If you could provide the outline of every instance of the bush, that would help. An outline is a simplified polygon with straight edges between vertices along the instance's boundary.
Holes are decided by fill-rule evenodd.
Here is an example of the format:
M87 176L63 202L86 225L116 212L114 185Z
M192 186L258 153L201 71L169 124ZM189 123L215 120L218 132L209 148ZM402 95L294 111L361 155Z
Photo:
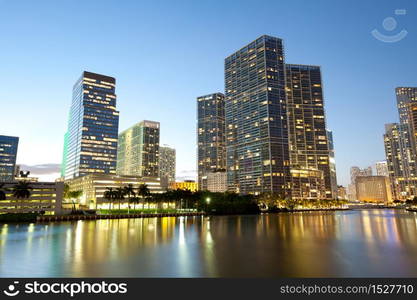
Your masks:
M9 222L35 222L37 217L40 214L36 213L6 213L4 214L0 214L0 222L6 223Z
M202 193L197 203L197 209L205 212L209 214L214 214L218 215L225 214L258 214L260 210L253 196L251 195L239 195L235 193L210 193L206 192ZM208 202L207 199L211 199Z

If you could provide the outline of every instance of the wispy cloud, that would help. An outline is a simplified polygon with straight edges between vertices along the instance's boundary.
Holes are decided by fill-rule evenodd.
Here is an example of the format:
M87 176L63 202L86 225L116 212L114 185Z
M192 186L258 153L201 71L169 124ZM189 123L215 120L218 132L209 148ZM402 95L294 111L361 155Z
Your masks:
M50 164L46 164L30 165L20 164L20 168L21 170L30 171L33 176L45 175L49 175L56 174L60 172L60 164L48 163Z

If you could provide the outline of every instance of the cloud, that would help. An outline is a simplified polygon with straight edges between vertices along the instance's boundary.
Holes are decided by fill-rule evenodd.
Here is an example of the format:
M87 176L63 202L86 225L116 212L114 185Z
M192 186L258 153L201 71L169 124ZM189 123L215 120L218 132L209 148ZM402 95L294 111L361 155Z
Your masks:
M31 175L35 176L40 175L47 175L56 174L60 172L60 168L61 166L60 164L48 163L50 164L46 164L30 165L20 164L20 170L25 171L30 171Z

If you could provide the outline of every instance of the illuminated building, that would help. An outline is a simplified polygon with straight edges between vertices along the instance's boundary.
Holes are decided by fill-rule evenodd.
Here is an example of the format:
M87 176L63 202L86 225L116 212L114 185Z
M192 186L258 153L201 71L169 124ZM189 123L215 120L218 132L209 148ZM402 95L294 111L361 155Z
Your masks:
M384 176L360 176L356 178L356 192L358 201L366 202L381 203L388 204L392 202L392 194L390 186L390 183L388 178Z
M324 178L323 171L319 170L307 169L301 169L291 168L292 188L292 199L299 200L306 200L304 199L316 200L325 199L325 184Z
M158 178L154 178L131 176L122 176L106 174L92 174L66 181L66 183L70 186L70 190L80 190L83 192L80 198L80 204L92 208L104 206L108 205L108 200L104 199L104 194L108 187L114 190L118 188L123 188L131 183L136 192L140 185L145 184L151 193L161 193L163 190L160 185ZM125 196L123 203L127 203L127 196Z
M18 148L19 138L17 137L0 135L0 182L9 181L13 181L15 172L17 152Z
M6 200L0 201L0 213L16 213L39 212L43 211L47 214L61 214L64 185L64 182L29 182L30 194L29 198L21 198L17 199L13 197L13 188L18 182L5 182L2 188L6 195Z
M282 198L290 197L291 180L290 175L290 162L288 141L287 117L285 87L285 74L284 55L282 39L264 35L245 46L225 59L225 109L226 131L226 162L228 189L242 194L270 192L278 195Z
M159 151L160 129L160 123L152 121L145 120L136 124L119 134L119 138L117 164L117 174L121 175L147 177L159 177Z
M209 173L221 170L224 171L226 167L225 127L225 104L224 95L221 93L214 93L197 98L197 120L198 170L198 182L200 190L207 190L206 181L202 179Z
M392 192L395 199L402 200L412 199L417 193L417 180L414 167L415 161L412 152L411 139L408 124L389 123L385 125L384 143L388 172L391 183Z
M291 169L300 170L306 170L306 172L297 172L293 174L308 174L308 171L321 171L324 182L324 194L321 194L321 190L314 188L317 199L335 199L337 195L336 170L335 172L333 141L331 133L326 130L326 125L320 66L286 64L286 88L290 155ZM292 191L293 196L300 193L295 189L299 188L299 184L293 184ZM318 180L321 176L314 175L314 181ZM316 172L311 172L311 174L316 174Z
M205 189L206 190L212 192L226 192L227 190L227 173L224 171L217 171L215 172L209 172L202 176L201 181L203 185L204 183Z
M176 182L172 182L170 185L170 189L175 190L179 189L182 190L189 190L193 192L197 191L198 189L198 183L193 180L184 180L186 181Z
M351 200L357 200L356 190L356 178L360 176L372 176L372 167L368 166L370 167L364 168L362 169L356 166L352 166L350 170L351 185L348 186L348 192L350 201Z
M75 84L73 88L73 97L69 116L68 129L65 135L64 142L64 150L62 166L62 174L65 179L69 179L88 174L100 173L101 174L115 174L116 170L116 163L119 113L116 109L115 78L107 76L84 71L79 79Z
M161 182L161 186L165 187L163 188L168 188L171 182L175 182L176 174L176 150L173 148L171 148L166 145L159 147L159 175Z

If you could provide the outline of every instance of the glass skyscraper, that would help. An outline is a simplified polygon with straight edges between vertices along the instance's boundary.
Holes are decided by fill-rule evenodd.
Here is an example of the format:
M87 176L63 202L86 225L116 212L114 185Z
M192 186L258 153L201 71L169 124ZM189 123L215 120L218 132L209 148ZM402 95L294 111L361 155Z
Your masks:
M166 145L159 147L159 175L162 187L168 188L170 183L175 182L176 176L176 150Z
M148 177L159 177L159 151L160 129L160 122L149 121L145 120L136 124L119 134L119 138L117 164L117 174L122 175Z
M65 179L69 179L94 173L105 174L115 174L116 172L119 113L116 109L115 78L99 74L84 71L73 87L73 95L69 118L67 134L65 134L64 149L62 168L62 174Z
M322 198L333 199L337 198L337 185L335 181L335 168L330 165L335 162L331 160L333 143L329 139L329 134L326 128L326 123L320 66L286 64L286 80L287 84L286 88L290 152L291 169L298 170L295 174L305 174L306 178L311 177L308 171L321 171L324 181L324 194L319 189L308 188L304 189L308 193L302 193L296 185L292 188L293 197L302 199L309 198L314 198L318 199ZM307 179L306 184L312 185Z
M225 108L226 130L226 160L228 188L232 191L245 194L249 193L256 194L267 192L275 193L284 198L291 196L290 189L291 185L286 103L285 86L285 69L283 44L281 39L274 37L263 35L231 55L225 59Z
M203 180L207 175L209 173L221 171L225 171L226 165L225 129L225 106L224 95L221 93L214 93L197 98L197 143L198 147L197 151L198 161L198 185L200 190L207 190L207 181Z
M0 135L0 182L10 181L14 180L15 169L19 138L17 137Z

